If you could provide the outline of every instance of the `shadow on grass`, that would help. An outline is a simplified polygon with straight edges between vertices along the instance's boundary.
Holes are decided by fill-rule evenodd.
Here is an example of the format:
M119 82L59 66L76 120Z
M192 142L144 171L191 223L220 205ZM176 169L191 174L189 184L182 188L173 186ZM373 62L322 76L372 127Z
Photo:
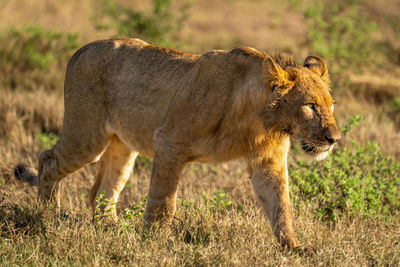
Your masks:
M17 205L5 205L0 207L0 236L6 238L12 235L20 235L31 236L45 233L45 227L42 221L42 212L33 209L29 209L25 207L21 207Z

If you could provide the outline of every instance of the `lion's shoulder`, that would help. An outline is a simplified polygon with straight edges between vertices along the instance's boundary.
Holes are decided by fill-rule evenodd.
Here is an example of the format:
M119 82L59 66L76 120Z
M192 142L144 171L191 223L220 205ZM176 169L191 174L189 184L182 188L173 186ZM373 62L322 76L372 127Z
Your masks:
M265 54L261 52L254 48L246 46L242 46L229 50L212 50L203 54L200 59L210 59L225 58L223 59L232 58L242 58L257 59L261 59L265 57Z
M265 58L266 54L261 52L254 48L247 46L241 46L236 48L235 48L230 51L229 52L228 56L244 57L256 59L260 59Z

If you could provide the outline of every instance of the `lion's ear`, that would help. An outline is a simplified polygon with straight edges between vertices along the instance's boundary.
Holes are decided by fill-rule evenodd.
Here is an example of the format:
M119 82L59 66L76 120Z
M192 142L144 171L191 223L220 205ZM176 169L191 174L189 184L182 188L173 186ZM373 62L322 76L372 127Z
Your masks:
M271 57L267 57L263 63L263 72L264 80L267 86L271 88L272 97L271 97L269 105L275 107L282 97L287 94L294 84L292 77L290 77L289 73L280 67Z
M289 74L284 70L277 64L275 62L271 57L268 57L264 60L263 65L263 71L264 79L268 82L273 90L274 86L283 87L289 83L290 83L289 78Z
M322 80L326 82L327 83L329 83L329 76L328 72L327 67L323 59L317 56L309 56L305 59L304 66L317 74L321 76Z

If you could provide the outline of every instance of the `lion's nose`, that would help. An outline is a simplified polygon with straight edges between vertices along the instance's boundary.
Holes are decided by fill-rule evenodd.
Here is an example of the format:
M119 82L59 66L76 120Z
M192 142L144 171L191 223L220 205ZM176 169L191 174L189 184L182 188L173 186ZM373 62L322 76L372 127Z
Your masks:
M327 132L324 137L327 142L332 145L333 144L340 140L341 136L339 131L331 132L332 131L327 131Z

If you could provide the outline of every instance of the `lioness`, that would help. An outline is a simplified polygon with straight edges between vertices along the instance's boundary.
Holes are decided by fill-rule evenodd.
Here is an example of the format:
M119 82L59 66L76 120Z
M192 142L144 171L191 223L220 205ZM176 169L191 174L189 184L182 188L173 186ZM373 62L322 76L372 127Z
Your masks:
M65 83L65 109L63 130L57 143L53 148L40 153L38 174L34 169L23 165L17 166L15 172L17 177L39 185L39 198L59 202L59 183L66 175L91 162L101 159L99 174L89 196L93 209L102 190L111 203L116 203L120 193L128 179L138 153L153 158L150 186L144 220L149 223L157 222L170 223L176 208L175 200L181 171L187 162L221 162L243 157L247 161L254 191L268 218L275 235L281 244L295 248L300 246L293 230L289 199L287 161L291 135L300 140L305 151L312 155L323 158L330 151L341 136L333 114L333 100L330 94L328 72L324 61L315 55L307 57L302 67L289 56L262 53L250 47L240 47L230 51L216 50L200 55L186 53L152 45L138 39L120 39L93 42L79 49L70 59L67 69Z

